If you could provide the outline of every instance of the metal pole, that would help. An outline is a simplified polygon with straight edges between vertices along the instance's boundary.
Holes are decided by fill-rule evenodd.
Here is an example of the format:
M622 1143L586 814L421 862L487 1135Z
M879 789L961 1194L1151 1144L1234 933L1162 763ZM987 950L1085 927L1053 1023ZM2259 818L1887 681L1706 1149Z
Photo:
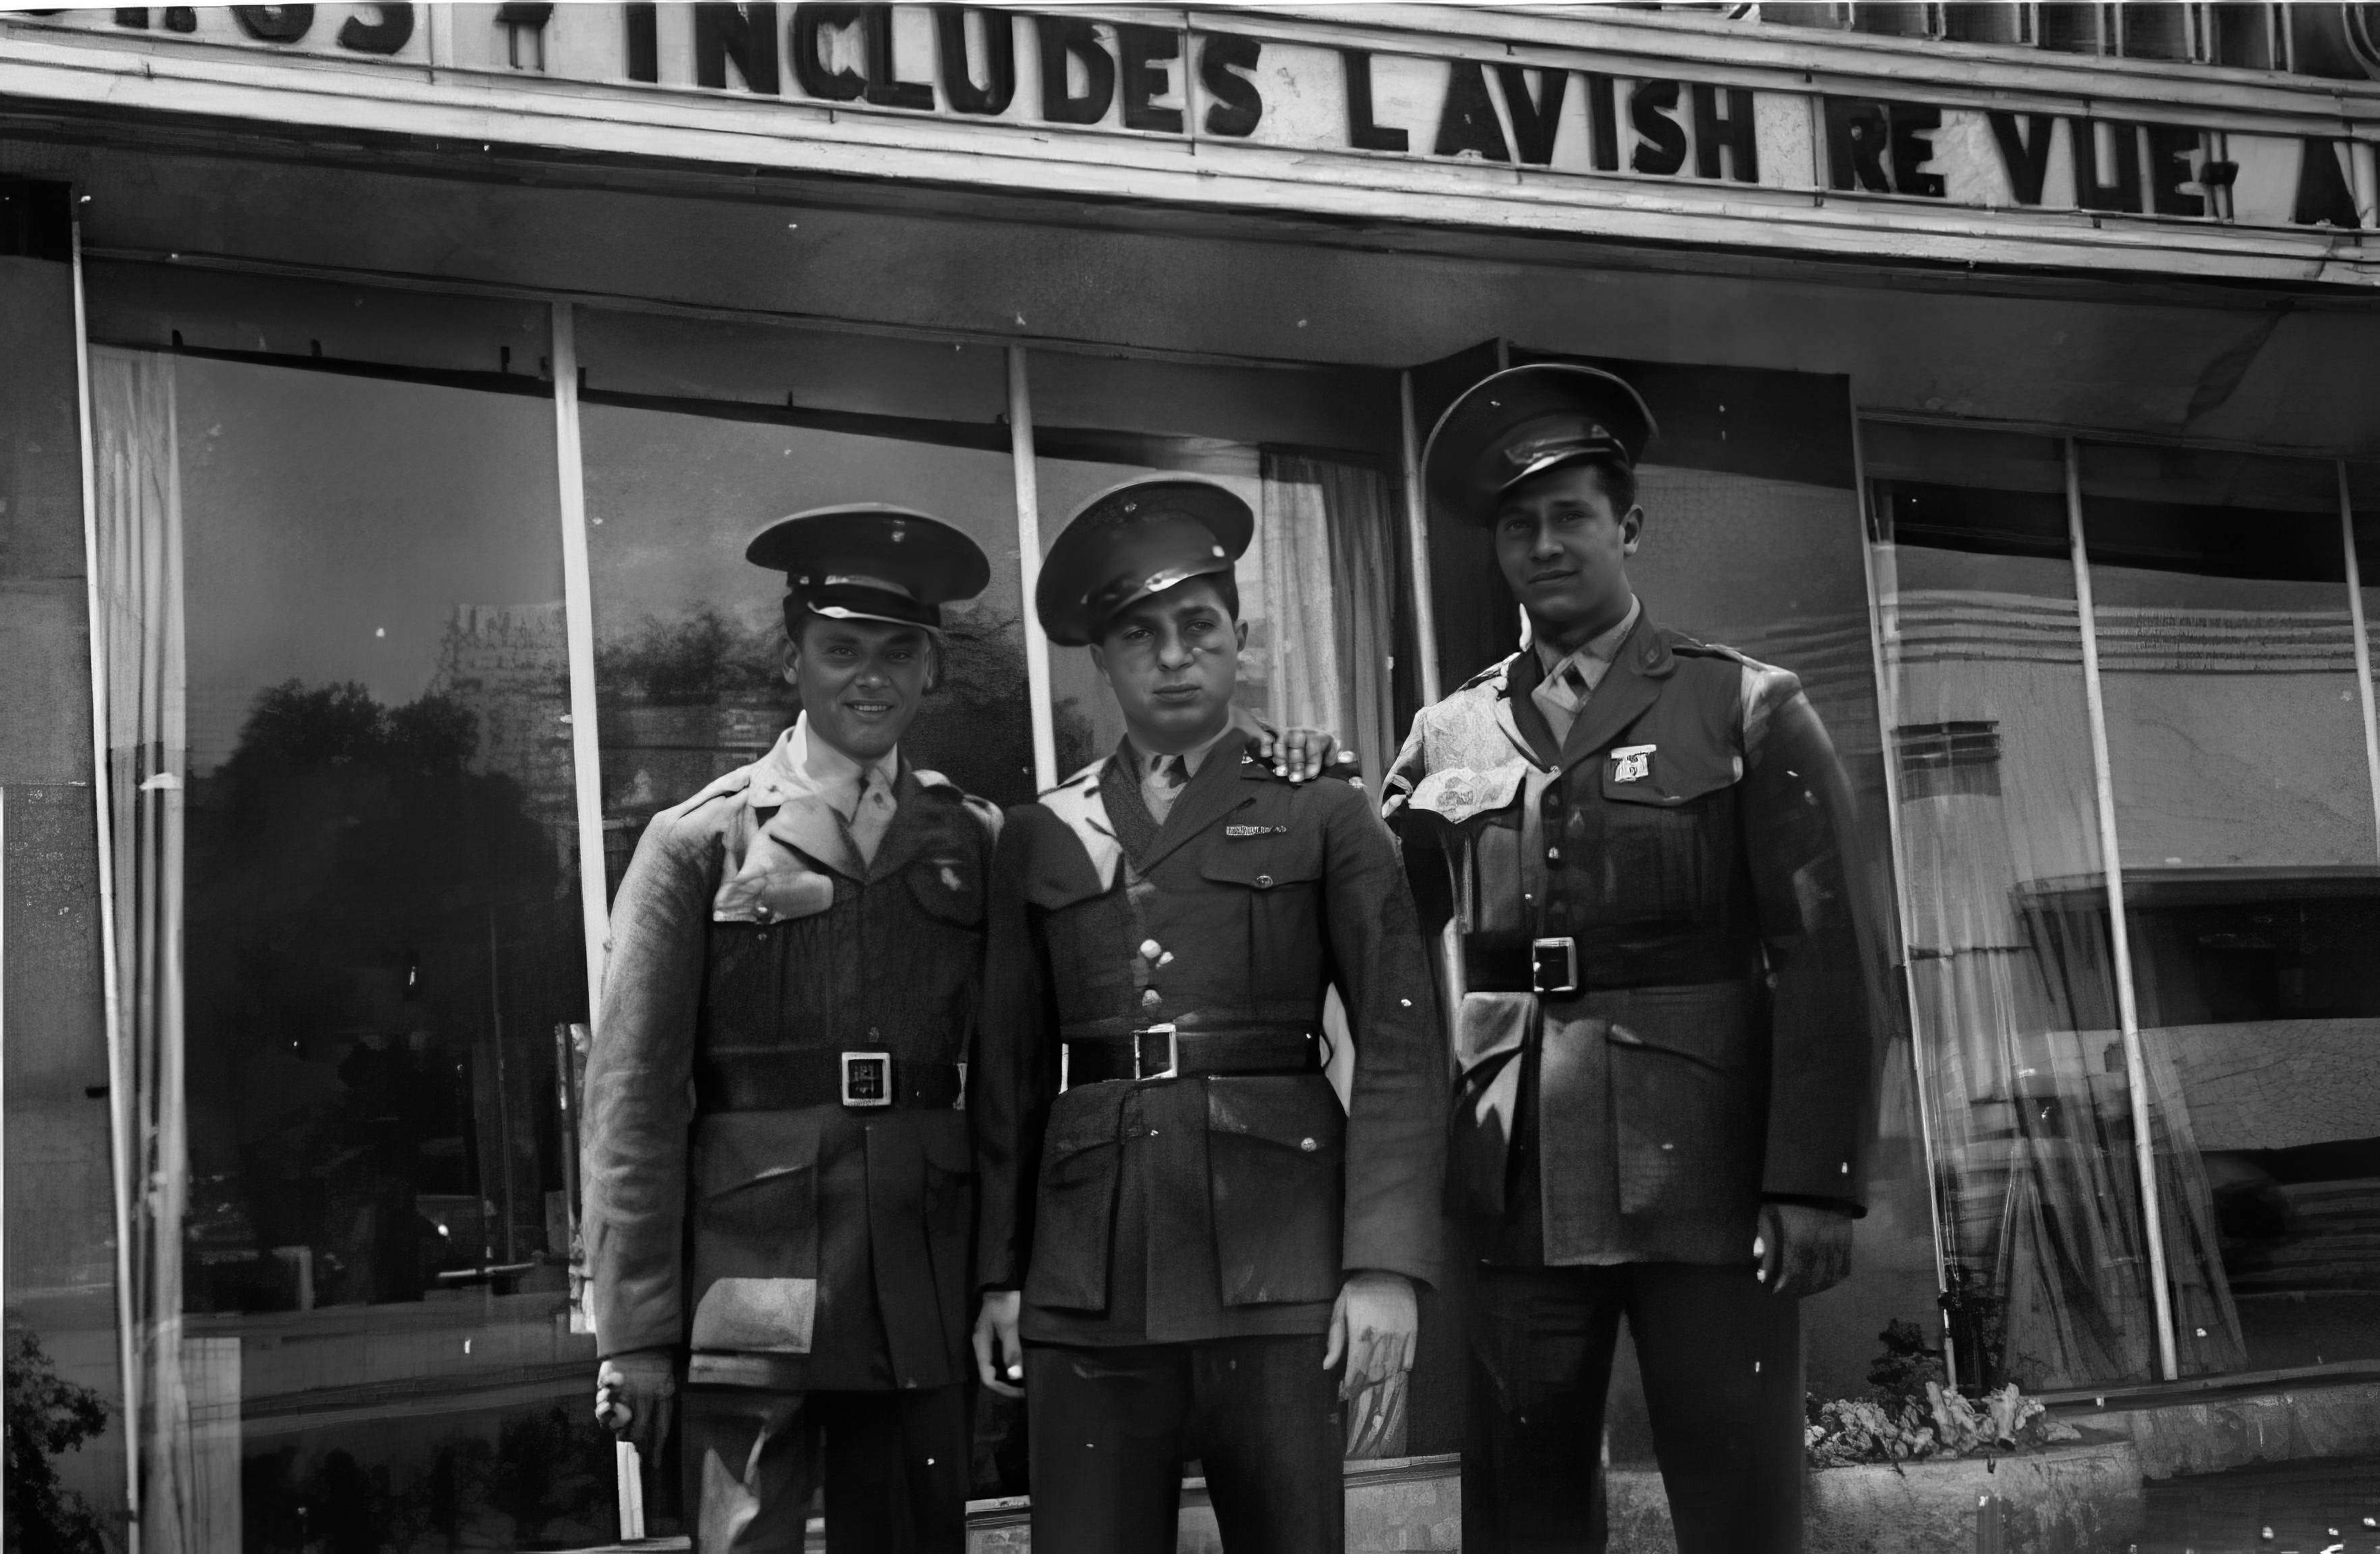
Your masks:
M2374 848L2380 851L2380 722L2375 722L2375 703L2367 621L2363 602L2348 462L2337 461L2340 521L2357 681L2364 738L2368 784L2374 813Z
M557 468L557 503L562 532L567 662L582 921L589 1024L593 1022L601 999L607 934L608 881L605 857L589 559L585 507L578 395L579 373L572 303L552 303L551 323Z
M143 1186L134 1159L135 1097L122 1013L115 893L107 632L101 595L94 433L80 224L77 218L72 226L74 321L86 571L86 601L91 692L92 783L97 862L103 1019L107 1058L117 1319L117 1354L124 1399L128 1554L140 1554L142 1508L140 1460L145 1429L143 1391L138 1360L140 1317L132 1275L132 1247L137 1223L134 1204Z
M2124 899L2082 505L2079 445L2070 436L2065 443L2070 547L2076 590L2092 748L2103 874L2109 916L2119 1016L2152 1290L2161 1379L2178 1379L2178 1361L2143 1050L2140 1034Z
M1912 1076L1917 1109L1938 1296L1949 1294L1947 1245L1941 1210L1936 1140L1924 1066L1920 1060L1923 1026L1913 977L1910 973L1913 929L1908 900L1900 877L1903 865L1900 783L1893 730L1899 720L1896 683L1888 677L1884 643L1899 637L1896 589L1893 604L1888 604L1877 576L1876 534L1864 464L1864 435L1855 406L1852 417L1857 512L1862 528L1861 543L1871 624L1871 643L1892 869L1890 880L1900 933L1903 989L1911 1035ZM1947 1382L1954 1390L1960 1382L1949 1314L1938 1301Z
M1059 782L1048 641L1035 609L1035 596L1042 557L1038 497L1038 478L1026 346L1014 344L1008 347L1009 411L1022 609L1037 791L1048 789Z
M1413 585L1417 686L1423 706L1434 704L1441 696L1430 553L1427 505L1420 467L1420 447L1411 373L1400 372L1401 437L1409 566Z

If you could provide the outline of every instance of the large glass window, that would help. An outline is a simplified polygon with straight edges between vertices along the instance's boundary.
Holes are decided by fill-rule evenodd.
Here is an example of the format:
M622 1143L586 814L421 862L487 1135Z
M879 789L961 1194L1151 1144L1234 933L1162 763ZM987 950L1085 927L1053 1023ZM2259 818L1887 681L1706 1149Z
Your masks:
M2168 1222L2168 1247L2184 1342L2239 1332L2228 1356L2255 1368L2315 1365L2380 1354L2380 1262L2363 1250L2380 1198L2380 1112L2360 1078L2380 1053L2380 981L2370 949L2380 930L2380 881L2336 464L2085 443L2079 463L2142 1045L2160 1098L2160 1172L2182 1187ZM2185 1306L2202 1273L2211 1298L2194 1314Z
M149 1175L137 1262L151 1520L173 1517L181 1542L256 1549L570 1547L613 1536L612 1451L585 1409L594 1345L573 1323L557 1033L588 1013L569 731L562 549L544 309L296 285L273 298L128 265L95 276L92 334L142 349L95 349L92 377L111 579L169 577L134 659L163 694L157 742L126 746L139 799L118 806L117 877L140 886L179 866L179 903L143 894L137 969L179 979L177 1009L147 986L127 1007ZM171 830L152 826L151 798L179 794Z
M2031 1391L2155 1378L2157 1359L2149 1250L2132 1154L2131 1095L2118 1034L2113 948L2103 911L2103 869L2062 446L2051 439L1870 424L1865 432L1883 666L1899 795L1899 845L1921 1074L1932 1127L1950 1329L1961 1382L1993 1387L2013 1379Z

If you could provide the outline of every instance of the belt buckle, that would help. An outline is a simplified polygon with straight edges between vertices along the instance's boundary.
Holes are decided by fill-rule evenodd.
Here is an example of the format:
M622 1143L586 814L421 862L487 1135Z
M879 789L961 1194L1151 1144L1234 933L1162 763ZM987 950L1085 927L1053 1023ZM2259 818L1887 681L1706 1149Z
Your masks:
M1135 1083L1173 1078L1178 1075L1178 1038L1175 1024L1168 1022L1133 1032L1133 1064ZM1152 1072L1144 1066L1145 1039L1161 1035L1164 1039L1164 1062L1161 1071Z
M1570 936L1534 939L1531 947L1531 989L1538 994L1576 992L1578 985L1577 955L1575 939Z
M892 1104L891 1075L892 1056L889 1052L847 1050L841 1053L841 1103L847 1108L886 1108Z

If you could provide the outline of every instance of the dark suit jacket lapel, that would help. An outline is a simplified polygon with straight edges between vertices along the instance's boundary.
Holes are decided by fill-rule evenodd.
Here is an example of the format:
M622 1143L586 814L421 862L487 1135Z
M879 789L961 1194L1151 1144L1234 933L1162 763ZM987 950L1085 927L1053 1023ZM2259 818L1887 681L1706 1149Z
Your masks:
M1622 643L1610 666L1580 711L1562 747L1560 765L1564 771L1606 749L1617 735L1653 705L1668 677L1674 672L1674 661L1647 615L1640 612L1636 625Z
M1145 876L1170 854L1250 798L1242 783L1244 752L1250 739L1235 730L1218 743L1175 800L1171 812L1145 854L1133 861Z

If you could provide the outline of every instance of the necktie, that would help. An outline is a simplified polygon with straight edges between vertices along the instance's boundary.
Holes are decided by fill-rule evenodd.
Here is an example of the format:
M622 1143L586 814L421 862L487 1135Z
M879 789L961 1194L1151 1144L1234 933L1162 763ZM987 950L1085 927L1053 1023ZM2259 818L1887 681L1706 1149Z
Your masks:
M879 846L892 819L896 806L881 769L869 767L860 781L860 793L849 823L850 832L864 865L871 865Z
M1183 756L1152 756L1148 774L1142 785L1144 801L1152 817L1160 826L1164 824L1176 799L1188 780L1186 762Z
M1580 709L1593 690L1577 658L1564 660L1557 671L1532 692L1532 698L1545 717L1558 743L1565 742Z

